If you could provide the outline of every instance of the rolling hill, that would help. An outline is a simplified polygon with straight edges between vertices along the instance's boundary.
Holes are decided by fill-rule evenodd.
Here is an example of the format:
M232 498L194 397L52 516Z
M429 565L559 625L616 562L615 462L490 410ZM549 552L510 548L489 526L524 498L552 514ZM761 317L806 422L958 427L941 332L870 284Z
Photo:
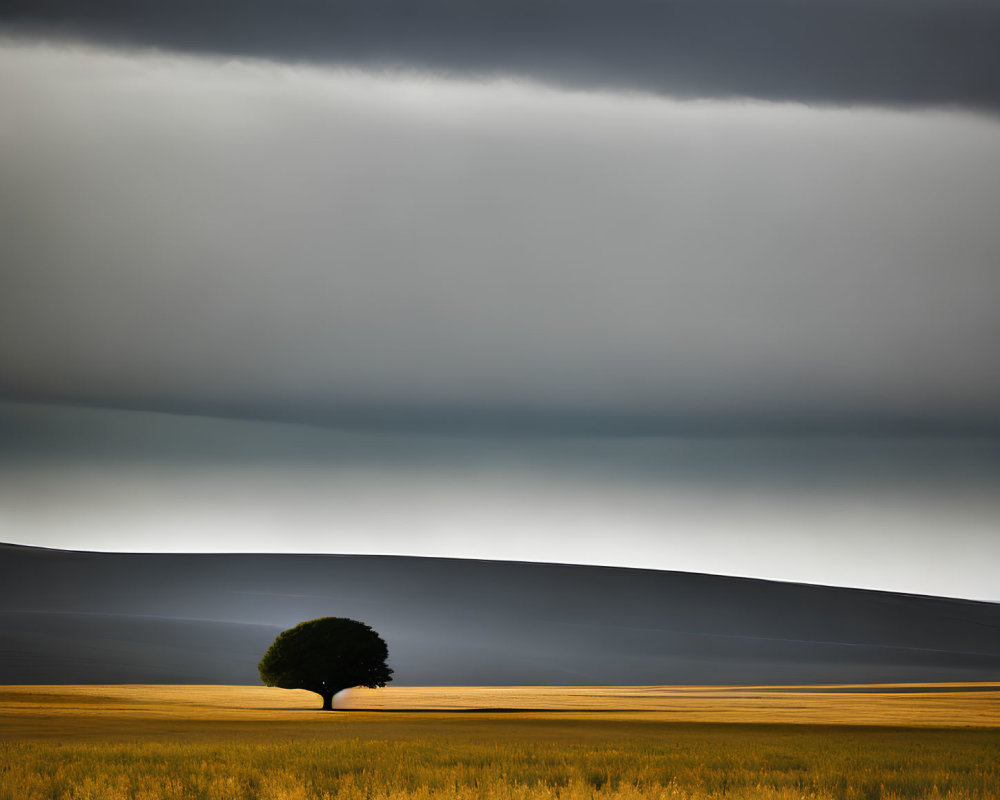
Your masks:
M0 545L0 683L257 683L256 662L279 631L302 620L327 615L355 617L373 626L388 642L398 685L761 684L980 681L1000 680L1000 604L677 572L544 564L378 556L217 554L107 554Z

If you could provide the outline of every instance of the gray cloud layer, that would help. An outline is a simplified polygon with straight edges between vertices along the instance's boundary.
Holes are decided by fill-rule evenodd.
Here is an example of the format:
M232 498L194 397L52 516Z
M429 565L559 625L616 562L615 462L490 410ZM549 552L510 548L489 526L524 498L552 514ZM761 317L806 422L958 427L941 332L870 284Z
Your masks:
M508 84L480 85L203 61L12 45L0 52L7 117L0 140L4 211L0 241L0 371L4 396L193 412L356 423L607 427L655 430L716 423L988 427L1000 425L999 272L1000 125L976 116L811 109L793 106L688 103L598 94L574 94Z
M514 74L570 86L632 88L685 97L749 97L817 103L869 103L893 105L955 105L996 110L1000 104L1000 5L996 0L584 0L490 0L484 3L449 0L214 0L139 0L123 3L112 0L6 0L0 7L0 22L14 30L89 37L117 43L204 52L371 66L396 66L466 74Z

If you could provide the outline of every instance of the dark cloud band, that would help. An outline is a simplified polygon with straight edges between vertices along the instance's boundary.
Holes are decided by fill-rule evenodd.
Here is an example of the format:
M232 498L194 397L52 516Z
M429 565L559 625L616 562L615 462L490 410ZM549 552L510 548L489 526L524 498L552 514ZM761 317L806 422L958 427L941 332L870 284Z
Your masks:
M517 0L465 2L454 0L261 0L163 1L151 0L123 3L116 0L6 0L0 7L0 22L16 30L85 37L125 44L204 52L485 75L512 74L568 86L634 89L685 97L747 97L815 103L920 106L950 105L993 110L1000 105L1000 5L992 1L811 0L803 3L786 0L590 0L583 2Z

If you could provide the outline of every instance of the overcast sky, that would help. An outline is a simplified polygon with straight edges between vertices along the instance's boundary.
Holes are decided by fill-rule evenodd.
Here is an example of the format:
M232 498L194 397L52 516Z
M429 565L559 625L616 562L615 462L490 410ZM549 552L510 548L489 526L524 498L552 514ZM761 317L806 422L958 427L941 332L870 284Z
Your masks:
M102 549L272 549L416 553L650 566L1000 599L983 565L997 562L1000 429L1000 131L996 1L684 3L380 4L207 4L6 3L0 13L0 389L4 405L0 540ZM176 445L234 424L264 447Z

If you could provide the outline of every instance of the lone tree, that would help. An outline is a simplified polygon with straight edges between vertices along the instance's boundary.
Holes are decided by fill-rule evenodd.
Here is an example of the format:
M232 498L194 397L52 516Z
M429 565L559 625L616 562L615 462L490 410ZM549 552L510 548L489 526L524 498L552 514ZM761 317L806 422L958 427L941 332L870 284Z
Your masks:
M260 677L266 685L289 689L304 689L319 694L323 700L322 710L332 710L333 695L344 689L359 686L370 688L384 687L390 681L393 670L386 665L388 650L385 641L365 623L346 618L325 617L304 622L279 634L258 665Z

